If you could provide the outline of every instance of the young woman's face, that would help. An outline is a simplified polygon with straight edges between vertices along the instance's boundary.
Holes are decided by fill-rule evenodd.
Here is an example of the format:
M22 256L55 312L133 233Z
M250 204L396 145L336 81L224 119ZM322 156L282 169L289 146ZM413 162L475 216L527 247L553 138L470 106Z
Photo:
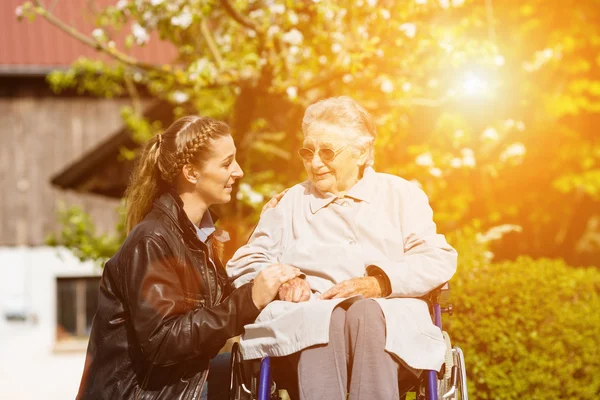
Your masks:
M236 180L240 179L243 175L243 171L235 159L236 153L236 148L232 137L228 135L211 140L210 143L212 150L204 161L202 168L198 169L198 173L196 185L196 191L206 204L208 206L215 204L223 204L231 201L232 186Z

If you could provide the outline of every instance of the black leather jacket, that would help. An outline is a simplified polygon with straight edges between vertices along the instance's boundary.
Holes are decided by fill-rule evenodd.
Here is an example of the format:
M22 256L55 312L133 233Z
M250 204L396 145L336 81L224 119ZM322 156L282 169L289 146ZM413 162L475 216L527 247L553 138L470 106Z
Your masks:
M259 313L251 298L252 283L232 290L221 262L216 257L212 258L215 265L208 262L209 248L198 238L194 227L183 210L183 204L177 194L165 193L155 201L152 211L130 233L118 253L106 263L100 285L99 306L93 321L83 376L77 399L197 399L208 374L208 364L228 339L241 333L244 325L253 321Z

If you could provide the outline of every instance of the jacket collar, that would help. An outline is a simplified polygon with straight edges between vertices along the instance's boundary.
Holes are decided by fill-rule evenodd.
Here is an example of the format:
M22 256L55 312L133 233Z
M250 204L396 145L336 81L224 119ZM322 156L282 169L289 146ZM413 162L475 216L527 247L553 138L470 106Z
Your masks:
M374 191L376 183L376 173L372 167L367 167L364 171L363 176L348 192L344 197L348 197L358 201L363 201L369 203L371 202L371 196ZM313 214L338 199L338 197L331 193L321 193L312 183L310 186L310 207Z
M158 197L154 202L154 207L158 208L172 220L185 237L192 237L200 241L196 233L196 228L188 217L183 208L183 202L177 193L172 190L167 190ZM216 223L218 219L218 215L209 208L208 211L213 222Z

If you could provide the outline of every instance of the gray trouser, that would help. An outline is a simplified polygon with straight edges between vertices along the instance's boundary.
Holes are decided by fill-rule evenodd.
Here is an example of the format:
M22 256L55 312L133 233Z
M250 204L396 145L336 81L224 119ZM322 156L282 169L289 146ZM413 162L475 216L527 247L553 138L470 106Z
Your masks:
M385 317L377 302L366 299L352 304L347 310L341 307L335 308L332 314L328 344L308 348L300 352L298 366L299 395L301 400L315 400L319 399L336 400L346 400L346 394L349 393L349 399L390 400L399 399L398 377L400 365L384 350L386 337Z

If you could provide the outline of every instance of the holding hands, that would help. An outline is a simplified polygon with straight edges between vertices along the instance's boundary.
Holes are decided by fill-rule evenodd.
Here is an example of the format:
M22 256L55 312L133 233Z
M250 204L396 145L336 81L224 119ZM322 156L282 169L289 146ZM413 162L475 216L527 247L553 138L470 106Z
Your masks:
M274 264L259 272L254 280L254 284L252 290L252 299L256 307L261 310L273 300L274 300L278 293L281 286L285 283L301 274L301 271L297 268L283 264Z
M302 278L298 276L282 284L279 290L279 299L284 301L297 302L295 303L307 301L310 299L311 291L310 286L308 282Z
M301 277L302 273L300 269L286 264L273 264L259 272L254 281L252 292L252 299L258 309L262 309L278 296L280 300L297 303L308 301L312 295L309 283ZM357 295L361 295L365 298L379 298L387 296L386 289L387 285L381 276L365 276L348 279L340 282L321 294L320 299L325 300L351 297Z

